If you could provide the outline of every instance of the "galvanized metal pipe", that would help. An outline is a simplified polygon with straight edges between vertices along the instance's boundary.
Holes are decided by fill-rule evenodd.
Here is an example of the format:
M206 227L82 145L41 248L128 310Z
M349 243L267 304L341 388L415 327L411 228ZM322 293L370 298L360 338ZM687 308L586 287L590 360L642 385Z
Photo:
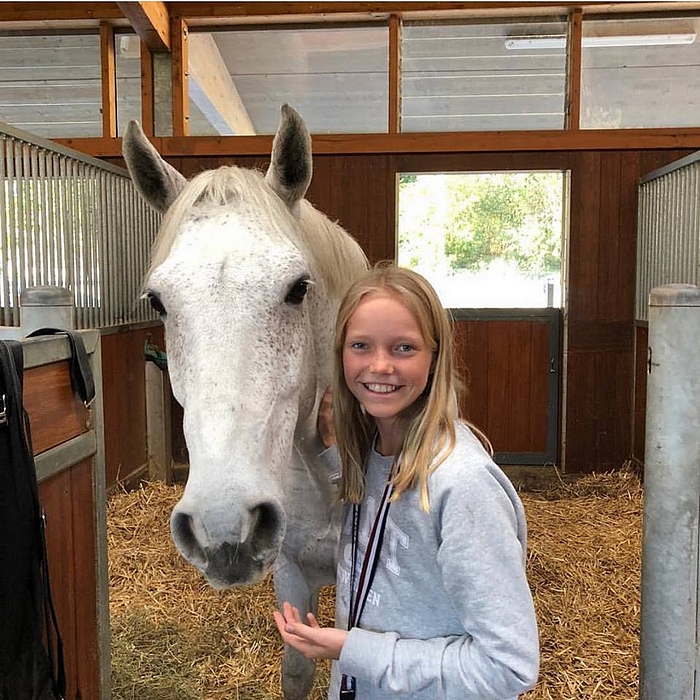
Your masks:
M9 245L10 249L8 255L10 263L8 271L11 283L9 300L12 306L13 325L19 326L19 298L18 291L22 282L21 273L21 257L17 234L17 201L15 195L16 184L15 171L15 158L14 154L15 146L14 139L7 139L6 144L6 176L8 185L7 202L7 208L8 216L7 221Z
M95 327L99 325L97 316L99 300L99 294L100 272L98 258L97 247L99 226L97 218L97 212L99 205L95 184L95 168L89 165L86 169L86 186L89 194L86 202L89 214L86 231L88 252L88 269L90 285L89 327Z
M38 215L38 223L40 231L41 264L40 277L43 280L41 284L55 284L54 280L51 274L51 254L52 248L50 244L50 239L48 223L48 211L47 193L48 185L46 163L46 155L44 151L39 149L35 149L37 160L37 191L35 195L37 203Z
M700 690L696 685L698 626L698 526L700 515L700 341L700 287L676 284L657 287L651 291L649 306L649 372L648 376L645 457L645 490L642 569L641 651L640 656L640 700L699 700Z
M11 249L9 245L8 217L6 191L8 180L5 175L6 140L3 136L0 140L0 246L2 253L2 287L3 325L10 325L12 321L11 313L12 307L11 280Z

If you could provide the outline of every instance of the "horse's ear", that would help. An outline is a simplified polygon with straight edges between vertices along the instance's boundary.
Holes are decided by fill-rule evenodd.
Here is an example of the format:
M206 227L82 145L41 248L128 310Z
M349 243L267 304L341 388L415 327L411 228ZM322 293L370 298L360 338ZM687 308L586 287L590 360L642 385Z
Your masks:
M271 162L266 174L266 180L277 194L290 208L303 198L310 183L312 175L311 138L302 118L290 105L284 104L281 109L281 120L273 142L271 158Z
M142 197L153 207L162 213L166 211L183 189L187 181L177 170L164 161L145 135L138 122L131 120L128 125L122 141L122 151L131 177Z

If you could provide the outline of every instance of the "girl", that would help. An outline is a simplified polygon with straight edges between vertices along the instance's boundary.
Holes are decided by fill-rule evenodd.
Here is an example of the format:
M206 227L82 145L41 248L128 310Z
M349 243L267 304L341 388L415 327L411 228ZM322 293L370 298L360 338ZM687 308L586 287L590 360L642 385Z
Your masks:
M329 695L330 700L395 698L475 700L510 700L533 686L538 675L539 651L534 609L525 574L526 525L522 505L512 485L485 450L486 439L459 418L453 362L451 324L430 283L411 270L391 266L375 268L350 288L340 307L336 325L333 419L342 472L339 494L345 505L337 574L335 628L321 628L311 613L305 621L288 602L274 617L283 640L309 658L334 658Z

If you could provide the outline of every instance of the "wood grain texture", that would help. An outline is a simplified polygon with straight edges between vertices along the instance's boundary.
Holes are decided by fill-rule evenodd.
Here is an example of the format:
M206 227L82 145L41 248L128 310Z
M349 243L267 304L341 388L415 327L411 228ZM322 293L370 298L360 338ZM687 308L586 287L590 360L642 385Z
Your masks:
M96 574L96 559L92 478L92 460L88 459L40 483L39 495L47 520L47 546L52 592L64 648L67 688L66 699L99 699L99 650L97 633Z
M486 433L497 452L523 453L545 453L547 449L548 389L549 371L549 324L540 320L513 320L496 320L460 321L455 323L455 353L458 369L464 381L466 390L461 403L462 414Z
M688 150L519 150L503 152L471 152L358 155L314 155L314 177L308 195L316 207L338 221L359 241L372 261L394 257L396 241L396 173L406 172L490 171L548 169L568 171L571 175L567 259L568 277L566 291L567 304L564 328L566 351L565 402L563 406L565 450L560 467L569 473L618 468L632 453L633 422L643 408L636 404L639 387L635 388L634 325L634 282L635 278L637 182L641 176L689 154ZM467 401L467 415L485 431L498 417L480 397L488 395L488 382L494 383L485 329L468 328L462 332L471 348L468 363L470 397ZM220 155L213 157L176 157L167 159L187 175L225 163L266 168L270 156ZM541 435L541 427L531 424L528 432L533 435Z
M645 451L646 409L648 365L648 326L637 325L635 329L635 376L634 401L633 444L632 456L637 460L644 463Z
M38 454L69 440L87 431L90 415L71 386L68 360L26 370L24 374L24 404L30 419L34 455Z
M102 336L102 360L106 480L108 488L143 467L147 461L146 406L145 378L143 348L147 338L160 347L164 347L162 328L151 328L111 334Z
M100 26L100 44L101 66L102 134L103 138L116 138L117 132L116 105L116 70L114 40L114 27L104 21Z

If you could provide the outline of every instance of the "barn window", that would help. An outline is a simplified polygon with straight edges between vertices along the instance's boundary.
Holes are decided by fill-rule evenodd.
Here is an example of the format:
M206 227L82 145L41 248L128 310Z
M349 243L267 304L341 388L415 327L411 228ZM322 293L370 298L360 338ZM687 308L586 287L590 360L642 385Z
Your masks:
M361 26L343 27L275 28L189 33L190 134L194 135L213 134L274 134L278 125L280 104L288 102L303 115L311 133L355 133L388 132L388 26Z
M0 35L0 120L38 135L54 138L69 137L91 137L102 136L100 34L74 34L61 35Z
M404 173L399 175L398 263L419 270L431 281L445 306L451 308L531 308L558 307L562 305L562 242L564 238L566 173L534 170L530 172L469 173Z
M695 32L696 19L655 18L651 20L634 19L618 21L586 20L583 25L581 89L581 128L619 128L692 127L700 125L700 116L697 106L700 101L700 43Z
M119 136L123 134L130 120L142 121L141 110L141 65L140 58L141 44L137 35L133 31L115 34L115 62L116 84L117 118L117 132Z
M401 130L405 132L419 132L563 129L566 82L566 49L567 23L562 18L546 21L527 21L464 23L405 23L402 31L401 52ZM523 41L534 36L550 42L534 50L518 50Z

